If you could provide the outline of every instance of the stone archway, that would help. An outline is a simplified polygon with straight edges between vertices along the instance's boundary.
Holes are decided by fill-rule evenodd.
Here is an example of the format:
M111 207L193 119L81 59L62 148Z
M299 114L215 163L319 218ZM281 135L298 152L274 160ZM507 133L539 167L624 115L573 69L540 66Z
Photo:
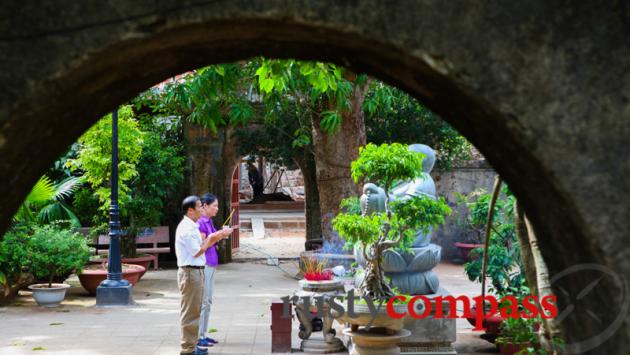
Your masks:
M630 274L629 244L630 240L630 164L625 156L630 150L630 104L628 86L630 73L629 4L522 2L380 2L372 0L348 3L332 1L190 1L185 4L172 0L157 2L119 1L115 2L28 4L16 1L5 4L0 29L0 197L0 231L5 229L15 209L40 174L75 138L107 111L168 76L208 64L242 59L255 55L331 61L374 76L405 89L443 117L476 145L513 189L532 220L552 275L578 263L595 263L623 274ZM569 343L584 340L614 322L620 311L618 286L604 278L595 289L583 297L563 326ZM575 274L561 278L556 285L560 307L565 310L592 279ZM600 353L628 353L630 330L626 319L621 329L596 350Z

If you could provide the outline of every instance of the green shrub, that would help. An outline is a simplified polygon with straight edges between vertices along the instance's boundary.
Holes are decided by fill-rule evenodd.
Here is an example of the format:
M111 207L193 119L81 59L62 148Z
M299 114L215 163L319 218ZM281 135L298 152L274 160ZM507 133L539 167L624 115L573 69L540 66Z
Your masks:
M16 224L6 233L0 243L0 283L7 297L13 285L17 283L21 276L26 270L28 266L27 263L29 259L28 254L28 245L29 237L28 232L33 226L29 224Z
M491 228L490 241L488 248L488 262L486 274L490 281L491 290L498 295L512 294L519 295L525 294L526 284L524 266L521 260L520 246L517 239L514 221L514 195L505 187L495 203L493 224ZM484 229L487 217L491 196L483 192L475 202L469 203L470 213L470 223ZM465 265L465 272L470 280L481 282L483 251L482 247L471 251L472 260Z
M72 271L80 272L81 268L88 262L89 256L89 250L86 239L80 234L52 225L51 226L35 227L33 235L29 238L28 245L29 270L33 273L36 278L48 278L50 288L53 277L62 275Z

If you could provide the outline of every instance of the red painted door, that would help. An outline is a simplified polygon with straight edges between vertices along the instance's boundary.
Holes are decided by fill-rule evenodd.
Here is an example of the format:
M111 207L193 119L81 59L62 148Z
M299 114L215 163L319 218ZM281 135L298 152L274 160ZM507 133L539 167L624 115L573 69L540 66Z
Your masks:
M240 201L239 192L240 170L240 165L237 165L232 176L231 189L231 199L230 208L234 211L232 217L230 225L238 225L240 222ZM236 249L239 248L239 241L240 229L235 229L231 237L232 249Z

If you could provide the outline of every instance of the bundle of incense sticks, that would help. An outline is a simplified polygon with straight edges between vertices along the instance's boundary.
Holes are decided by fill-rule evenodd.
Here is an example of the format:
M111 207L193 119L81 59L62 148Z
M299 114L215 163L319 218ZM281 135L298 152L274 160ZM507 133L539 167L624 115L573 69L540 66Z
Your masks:
M225 222L224 222L222 226L225 226L229 224L233 215L233 214L235 210L236 209L232 208L230 213L228 217Z

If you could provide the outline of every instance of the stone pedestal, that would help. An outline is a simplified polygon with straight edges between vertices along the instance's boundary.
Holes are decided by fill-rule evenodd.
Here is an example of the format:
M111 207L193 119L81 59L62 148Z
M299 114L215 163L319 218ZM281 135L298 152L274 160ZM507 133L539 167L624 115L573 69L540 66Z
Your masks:
M422 319L417 319L410 317L406 317L404 323L404 329L410 330L411 334L400 342L401 354L409 355L430 354L457 354L451 344L456 340L456 318L434 318L436 304L433 301L431 315ZM443 288L440 288L436 294L423 295L432 300L439 296L445 297L451 294ZM448 300L441 303L442 310L444 315L448 315L450 306Z
M336 280L324 281L316 281L300 280L299 284L302 290L294 294L304 301L294 303L296 314L302 326L298 335L302 339L301 346L301 350L306 353L315 354L321 354L339 352L345 349L343 342L335 336L335 331L332 326L333 320L330 304L326 297L343 295L344 287L341 281ZM308 296L313 302L316 297L324 297L322 316L322 326L321 337L312 337L313 329L311 321L312 319L312 312L316 312L317 308L313 303L307 304L303 299Z
M352 343L349 349L349 355L397 355L401 354L401 349L397 344L401 339L410 336L410 331L404 329L396 330L398 331L390 330L379 332L376 328L372 328L369 331L364 328L352 331L349 327L343 331L344 335L351 337Z

